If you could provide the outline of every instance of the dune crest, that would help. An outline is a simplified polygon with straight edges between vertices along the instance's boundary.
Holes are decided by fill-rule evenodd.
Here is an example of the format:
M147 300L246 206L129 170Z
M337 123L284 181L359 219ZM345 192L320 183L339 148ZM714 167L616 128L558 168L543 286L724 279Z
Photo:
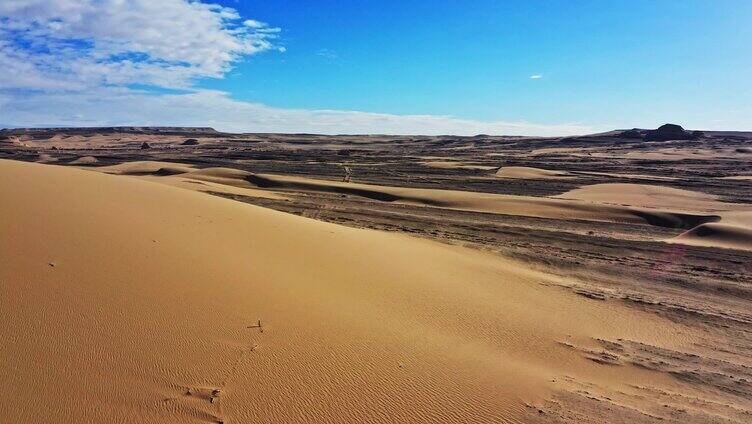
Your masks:
M82 156L70 162L71 165L94 165L98 163L99 162L97 158L93 156Z
M279 196L287 190L294 190L351 195L379 201L489 213L538 217L557 219L573 219L608 222L643 224L674 228L690 228L701 223L717 221L719 217L711 214L683 213L670 210L656 210L636 207L589 202L578 199L547 198L464 191L385 186L335 181L293 176L258 174L236 169L217 167L198 169L188 165L158 162L137 162L87 169L119 174L155 177L157 181L192 189L266 197ZM212 184L212 188L193 185L185 186L188 181ZM239 190L227 190L232 186Z
M576 200L659 209L671 209L689 211L716 211L737 208L737 206L723 203L717 200L716 196L694 191L654 185L625 183L606 183L589 185L575 189L558 196L558 198Z
M752 250L752 229L739 226L719 223L706 223L691 229L668 241L671 242L699 246L705 246L718 247L743 250Z
M556 279L498 256L400 235L336 226L148 181L62 167L0 160L0 229L7 243L0 244L0 330L2 358L14 358L9 372L0 374L0 384L14 391L0 400L0 415L10 422L377 422L381 421L520 422L532 404L574 384L591 384L614 398L646 386L680 392L687 386L663 374L627 364L604 365L596 340L625 340L668 348L681 348L694 340L687 328L650 314L574 295L540 283L556 284Z
M538 168L513 166L508 166L500 168L496 173L495 176L500 178L521 179L567 179L575 177L568 172L542 169Z
M441 161L431 160L433 161L418 162L422 165L433 168L446 169L456 169L479 170L489 170L496 169L496 166L492 166L480 164L455 161Z
M735 176L721 177L721 179L729 180L748 181L752 181L752 175L737 175Z

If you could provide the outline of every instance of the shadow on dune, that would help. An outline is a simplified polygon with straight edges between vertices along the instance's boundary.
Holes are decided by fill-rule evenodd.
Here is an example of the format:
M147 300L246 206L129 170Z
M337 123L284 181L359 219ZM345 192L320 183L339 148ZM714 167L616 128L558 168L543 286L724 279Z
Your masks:
M375 200L387 202L404 201L410 201L433 206L443 207L450 206L449 203L421 197L395 195L376 190L372 190L356 187L352 187L322 184L297 181L279 181L257 175L251 174L244 179L260 188L275 188L303 190L353 195Z
M716 223L705 223L691 229L670 240L676 243L703 246L709 246L745 250L752 250L752 229L732 225Z
M717 215L698 215L674 212L649 211L645 210L633 210L632 213L636 216L643 219L650 225L668 228L687 229L693 228L702 224L721 221L721 217Z

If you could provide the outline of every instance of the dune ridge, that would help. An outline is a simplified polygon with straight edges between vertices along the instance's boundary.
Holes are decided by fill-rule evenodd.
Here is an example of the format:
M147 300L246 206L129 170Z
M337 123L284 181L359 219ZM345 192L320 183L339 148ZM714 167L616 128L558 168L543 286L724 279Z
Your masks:
M731 249L752 250L752 229L739 226L720 223L706 223L697 226L668 241L676 243L699 246L721 247Z
M445 161L430 160L432 161L417 162L420 164L429 167L433 168L446 169L456 169L479 170L492 170L497 168L496 166L484 165L482 164L459 162L460 161Z
M738 208L740 206L719 202L716 196L699 192L662 186L628 183L606 183L600 184L587 185L567 192L556 197L566 199L622 205L627 205L655 209L664 209L668 208L686 211L706 211L713 212Z
M155 162L137 162L89 169L118 174L142 176L152 175L172 178L188 179L247 189L258 188L282 193L286 190L297 190L344 194L382 201L489 213L563 219L571 219L656 225L663 227L688 229L705 222L713 222L720 219L719 215L615 205L571 199L547 198L449 190L397 187L343 182L310 178L265 174L256 174L246 171L228 168L207 168L199 169L185 165ZM263 195L264 191L255 190L245 194L252 195ZM215 186L221 192L221 187Z
M643 385L675 391L690 390L686 385L663 374L628 365L610 366L586 358L568 346L597 346L596 340L624 339L665 348L680 348L694 340L687 328L658 317L609 302L594 301L547 286L559 278L533 271L499 256L383 232L353 229L306 219L163 184L64 167L0 160L0 229L6 242L0 246L0 338L0 357L12 361L11 371L0 374L0 385L13 388L13 395L0 399L0 415L9 422L380 422L384 421L523 422L530 405L568 388L571 381L596 384L615 397Z
M515 166L506 166L499 169L495 174L496 177L514 179L566 179L573 178L572 174L566 171L547 170L538 168Z

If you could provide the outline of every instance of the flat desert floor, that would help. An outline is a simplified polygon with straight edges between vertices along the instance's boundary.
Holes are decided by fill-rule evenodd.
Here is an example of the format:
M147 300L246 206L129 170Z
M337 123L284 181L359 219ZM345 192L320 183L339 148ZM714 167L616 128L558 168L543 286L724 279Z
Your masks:
M0 422L68 423L91 422L160 423L342 422L571 423L750 423L752 416L752 133L709 132L690 140L646 141L630 132L566 138L497 137L337 136L220 133L206 128L133 128L0 130L0 387Z

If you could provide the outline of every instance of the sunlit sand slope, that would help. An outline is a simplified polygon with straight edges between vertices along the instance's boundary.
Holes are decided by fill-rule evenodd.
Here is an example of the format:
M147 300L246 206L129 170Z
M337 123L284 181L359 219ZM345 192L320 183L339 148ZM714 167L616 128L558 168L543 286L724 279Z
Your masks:
M398 235L340 227L149 181L49 165L0 161L0 385L7 391L0 399L0 422L227 422L524 422L530 405L568 388L568 381L591 382L616 393L638 387L658 387L680 392L680 383L663 374L628 365L613 366L585 357L577 347L598 346L593 339L621 339L673 349L692 341L684 327L612 302L593 301L547 285L554 279L497 256Z

